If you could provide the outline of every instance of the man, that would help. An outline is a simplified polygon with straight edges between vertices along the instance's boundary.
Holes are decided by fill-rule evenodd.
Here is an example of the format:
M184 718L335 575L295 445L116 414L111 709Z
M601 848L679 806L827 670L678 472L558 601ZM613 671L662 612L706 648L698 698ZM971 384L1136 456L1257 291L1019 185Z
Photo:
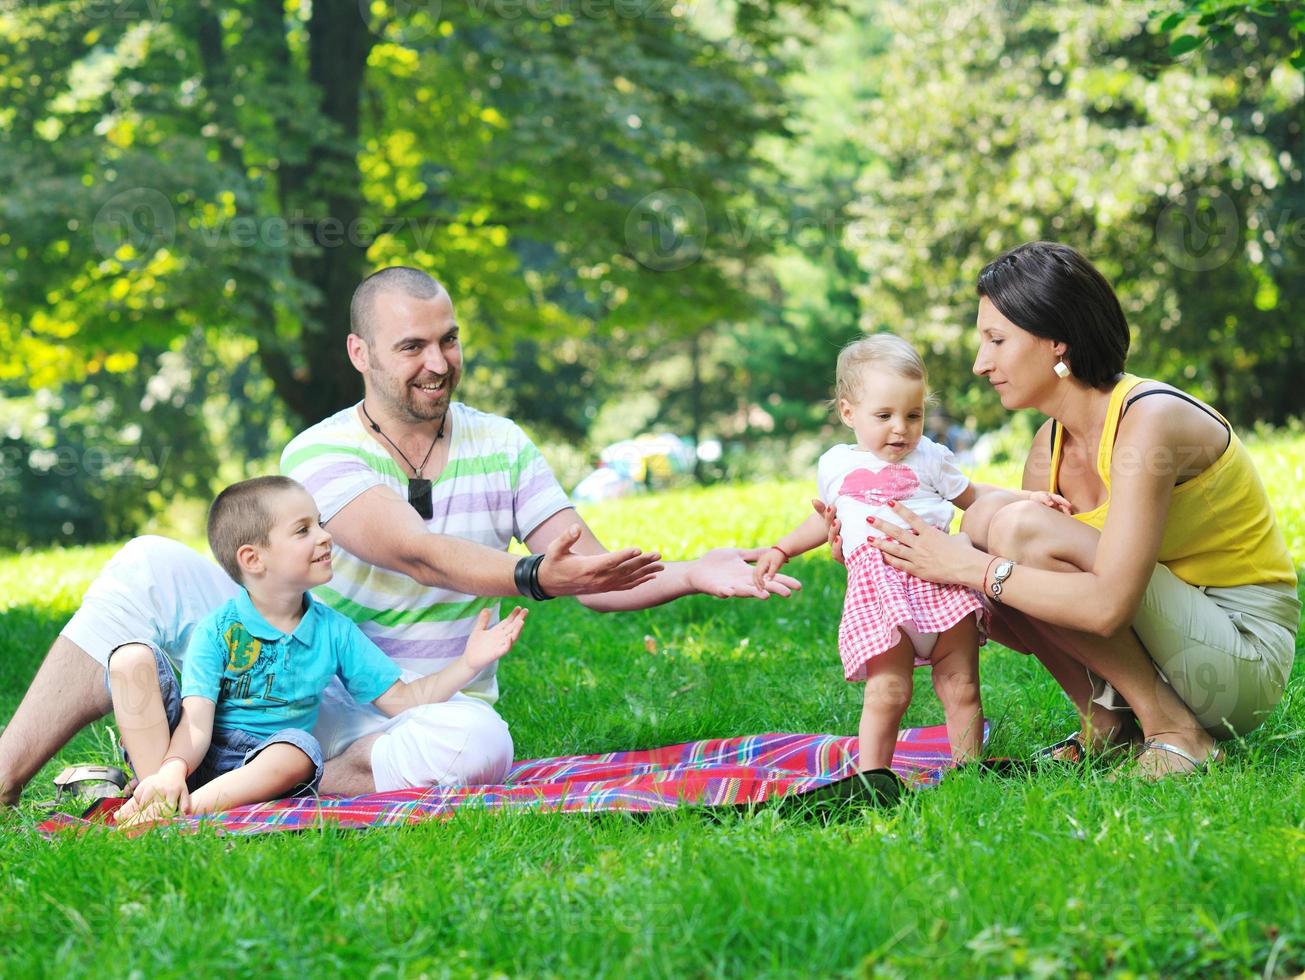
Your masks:
M577 595L590 608L605 611L647 608L687 594L766 597L751 582L751 553L719 548L694 561L664 564L634 548L609 555L576 514L537 451L513 423L450 401L461 374L461 345L452 302L440 283L419 270L395 266L363 280L351 304L350 360L364 378L364 400L296 436L282 456L282 470L308 487L335 542L336 577L320 596L354 620L411 675L429 673L457 656L479 609L498 604L480 597ZM214 564L175 542L149 537L133 540L110 562L46 658L16 714L0 737L0 802L15 802L23 785L77 730L109 711L102 667L112 649L127 642L148 642L179 660L194 624L232 595L236 587ZM488 670L457 703L418 707L391 720L338 694L325 698L316 732L328 757L322 792L352 794L409 786L494 781L511 763L511 736L491 705L498 695L495 675ZM524 541L533 557L517 559L504 550L512 537ZM769 590L786 597L799 583L780 575Z

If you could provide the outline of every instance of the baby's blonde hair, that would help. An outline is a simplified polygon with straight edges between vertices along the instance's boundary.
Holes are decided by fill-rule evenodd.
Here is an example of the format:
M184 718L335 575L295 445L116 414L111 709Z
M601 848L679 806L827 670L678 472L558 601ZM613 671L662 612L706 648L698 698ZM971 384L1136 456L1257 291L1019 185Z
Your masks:
M836 371L835 406L842 399L855 403L860 392L861 371L870 366L882 367L902 377L923 382L927 386L927 371L921 357L910 343L892 333L882 332L849 343L840 351Z

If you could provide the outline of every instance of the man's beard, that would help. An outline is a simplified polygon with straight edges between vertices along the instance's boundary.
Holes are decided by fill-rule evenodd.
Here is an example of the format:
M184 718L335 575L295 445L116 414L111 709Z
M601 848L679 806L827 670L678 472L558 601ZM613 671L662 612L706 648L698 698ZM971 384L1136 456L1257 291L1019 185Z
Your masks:
M430 383L440 379L432 377L423 378L413 382L399 382L387 373L374 370L368 373L372 389L383 404L385 413L398 420L408 423L423 423L444 420L451 398L460 379L458 369L452 369L444 378L444 390L438 399L431 400L420 395L415 389L414 385Z

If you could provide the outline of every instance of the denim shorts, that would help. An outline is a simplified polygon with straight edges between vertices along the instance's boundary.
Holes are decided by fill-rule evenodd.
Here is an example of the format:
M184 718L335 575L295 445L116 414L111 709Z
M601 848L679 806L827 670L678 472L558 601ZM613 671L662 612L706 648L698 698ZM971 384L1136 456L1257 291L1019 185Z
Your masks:
M208 750L203 760L187 780L188 789L192 791L226 773L246 765L268 746L279 743L290 744L301 750L313 762L315 769L312 779L297 787L291 796L314 795L318 792L323 773L324 757L319 741L307 731L294 728L283 729L265 738L242 730L214 728ZM182 699L175 672L166 656L153 644L147 644L153 649L159 687L167 717L170 732L175 731L180 721ZM123 757L131 763L124 748ZM106 688L109 684L106 666Z

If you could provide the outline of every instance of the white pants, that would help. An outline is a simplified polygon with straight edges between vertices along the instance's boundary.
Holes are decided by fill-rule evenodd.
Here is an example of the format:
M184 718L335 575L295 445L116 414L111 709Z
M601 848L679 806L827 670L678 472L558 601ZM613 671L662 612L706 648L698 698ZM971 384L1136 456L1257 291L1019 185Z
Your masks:
M434 785L443 787L500 783L513 762L513 744L507 725L489 704L458 692L447 702L418 706L389 718L371 704L360 704L350 698L338 681L333 681L322 700L314 731L328 759L343 753L355 740L379 733L371 751L371 767L377 792ZM410 681L420 675L404 670L403 678Z
M141 536L129 542L117 552L93 582L62 634L103 666L117 647L138 641L163 652L179 670L194 626L239 590L218 565L180 542L157 536ZM381 733L371 752L374 780L379 791L435 785L448 786L499 782L511 766L513 747L507 726L488 703L457 693L446 703L415 707L389 719L370 704L358 705L336 680L324 693L315 732L327 759L340 755L359 737ZM420 676L405 670L405 680Z
M134 538L113 555L85 593L80 607L60 632L100 664L107 667L110 654L119 647L132 642L143 643L163 652L176 668L180 666L195 625L239 592L239 588L216 563L181 543L165 537L151 535Z

